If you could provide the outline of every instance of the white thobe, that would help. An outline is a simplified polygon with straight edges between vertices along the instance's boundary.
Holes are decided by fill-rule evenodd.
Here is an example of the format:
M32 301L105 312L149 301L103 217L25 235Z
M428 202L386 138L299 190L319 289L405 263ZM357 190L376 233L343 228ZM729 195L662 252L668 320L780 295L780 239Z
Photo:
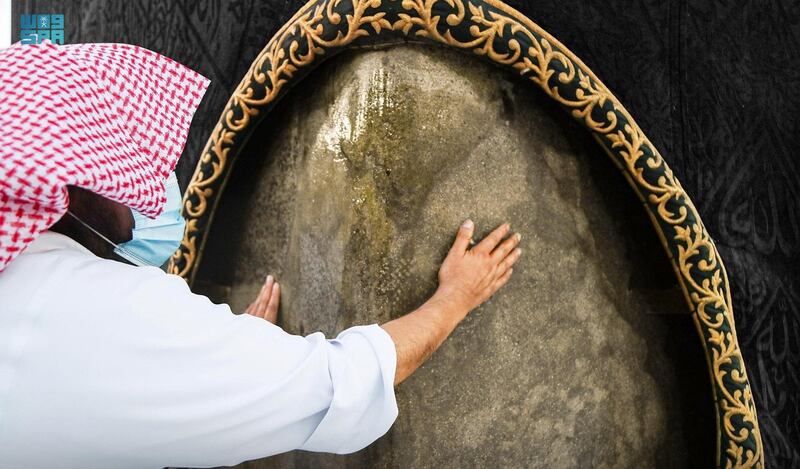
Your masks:
M138 468L172 466L200 467L226 465L296 449L344 454L361 449L385 433L398 415L393 386L396 362L395 346L389 335L377 325L352 327L329 341L319 331L306 337L292 335L258 317L233 314L228 306L191 293L183 279L152 267L138 267L99 258L67 236L48 231L42 234L0 274L0 467L91 467Z

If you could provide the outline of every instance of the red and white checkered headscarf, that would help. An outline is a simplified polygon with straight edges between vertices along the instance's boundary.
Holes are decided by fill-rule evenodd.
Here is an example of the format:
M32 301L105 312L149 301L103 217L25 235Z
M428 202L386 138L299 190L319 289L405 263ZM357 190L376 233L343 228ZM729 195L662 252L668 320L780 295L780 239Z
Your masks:
M191 120L209 83L206 78L176 62L149 50L127 44L75 44L59 46L47 42L37 45L16 44L0 51L0 272L43 231L47 229L64 215L68 206L67 185L79 186L130 207L146 215L157 216L163 209L165 201L164 181L175 166L185 144Z

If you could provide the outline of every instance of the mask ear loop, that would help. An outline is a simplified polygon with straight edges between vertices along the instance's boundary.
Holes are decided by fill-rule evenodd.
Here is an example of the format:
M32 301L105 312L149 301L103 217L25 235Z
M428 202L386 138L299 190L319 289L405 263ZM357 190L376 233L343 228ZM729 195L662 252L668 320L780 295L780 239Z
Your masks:
M125 254L121 256L133 264L139 266L147 266L152 265L135 254L116 244L70 211L68 209L66 213L76 220L82 225L111 245L117 250L118 250Z

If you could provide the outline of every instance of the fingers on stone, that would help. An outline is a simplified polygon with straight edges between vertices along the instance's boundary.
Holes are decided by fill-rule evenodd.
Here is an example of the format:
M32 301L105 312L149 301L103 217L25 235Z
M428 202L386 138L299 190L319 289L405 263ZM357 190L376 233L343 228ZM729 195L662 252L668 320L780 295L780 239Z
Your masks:
M522 252L521 248L517 247L507 255L505 257L500 264L500 271L503 272L507 271L509 269L520 259Z
M266 308L266 314L272 315L276 314L279 306L280 296L280 286L278 282L275 282L271 289L271 293L270 298L268 304Z
M507 283L511 276L513 272L513 268L510 268L506 270L504 274L499 277L497 281L497 289L501 288L501 287Z
M515 234L507 238L492 251L492 256L495 261L498 262L502 261L519 243L521 237L519 233L515 233Z
M510 225L508 223L504 223L495 229L474 247L475 250L487 253L491 253L503 239L510 229Z
M259 316L263 317L266 311L271 295L274 283L274 279L272 275L268 275L264 284L263 284L257 300L257 312Z

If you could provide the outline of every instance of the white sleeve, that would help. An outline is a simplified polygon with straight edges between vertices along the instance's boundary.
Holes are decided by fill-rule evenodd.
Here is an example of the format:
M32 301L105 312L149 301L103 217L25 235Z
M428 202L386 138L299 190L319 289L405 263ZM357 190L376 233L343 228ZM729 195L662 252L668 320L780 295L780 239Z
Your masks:
M331 373L325 385L329 390L325 401L328 406L324 416L313 432L299 449L321 452L330 452L342 454L354 452L365 447L387 431L397 417L397 407L393 390L396 361L394 342L383 329L376 325L353 327L344 331L335 339L325 344L327 356L327 370Z
M338 453L355 452L386 433L398 415L393 386L396 362L395 346L389 335L377 325L351 327L331 341L318 332L305 337L292 335L258 317L233 314L227 305L215 305L205 297L192 294L183 280L173 275L136 273L137 287L107 294L115 298L102 316L61 318L54 314L42 334L48 337L51 363L37 371L47 376L32 376L28 383L47 380L59 390L42 409L41 401L22 407L63 423L63 431L71 431L70 450L91 454L99 449L113 461L133 458L136 467L155 466L201 467L227 465L296 449ZM20 400L37 393L33 386L28 390L20 389ZM28 368L26 372L36 374L37 369Z
M163 449L194 460L202 465L229 464L295 449L336 453L348 453L360 450L387 432L398 414L393 385L396 362L395 346L389 335L377 325L351 327L329 341L319 332L304 337L291 335L262 319L247 315L233 315L228 305L214 305L205 297L192 294L183 280L175 276L162 276L150 282L170 285L168 291L160 284L151 290L164 293L153 296L144 284L138 314L151 315L158 324L171 315L170 322L180 328L164 335L165 342L173 342L171 332L180 332L186 347L167 347L159 360L159 382L172 382L182 406L192 409L183 418L169 419L176 413L168 412L164 424L175 425L171 432L164 432L170 443ZM179 447L171 446L180 434L197 436ZM173 308L166 307L165 303L173 303Z

